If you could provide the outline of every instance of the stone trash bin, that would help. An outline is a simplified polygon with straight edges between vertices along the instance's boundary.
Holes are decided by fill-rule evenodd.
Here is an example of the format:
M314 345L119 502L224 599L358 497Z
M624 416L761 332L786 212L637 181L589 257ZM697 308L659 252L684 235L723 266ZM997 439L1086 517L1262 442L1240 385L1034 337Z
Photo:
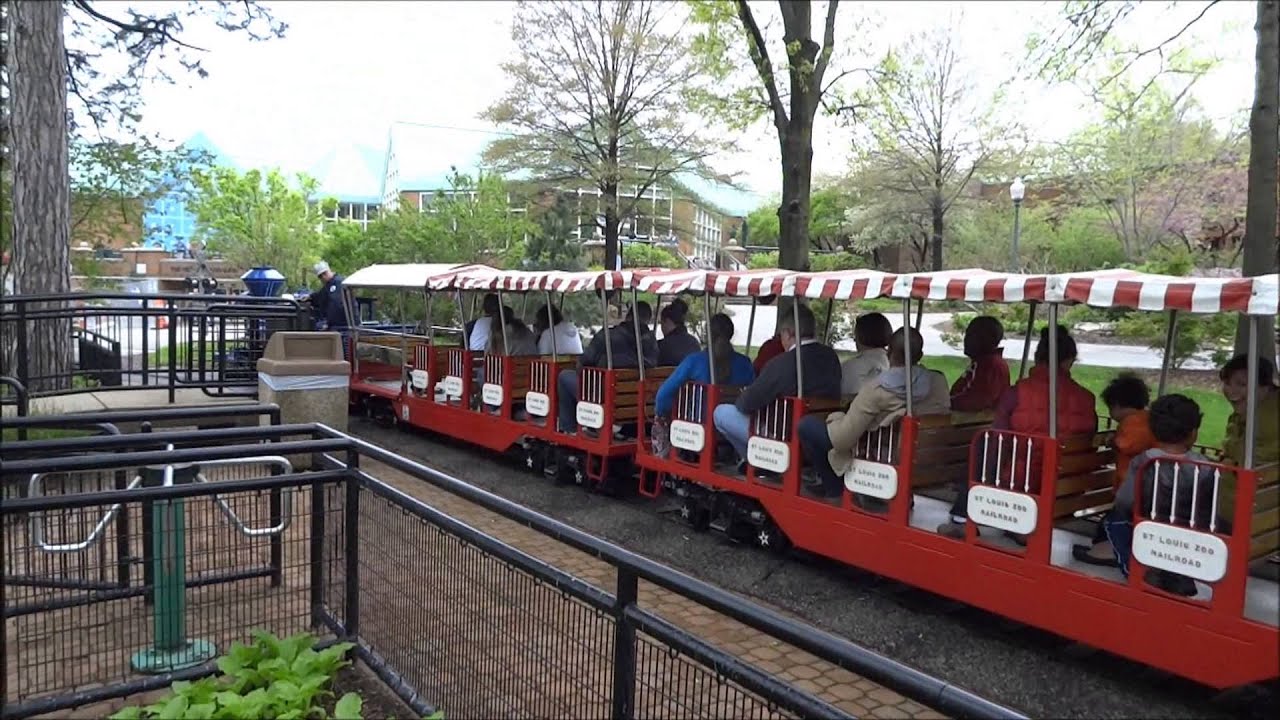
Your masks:
M259 401L263 403L274 403L280 407L282 424L321 423L342 432L347 430L350 364L343 359L342 339L339 333L281 331L273 334L268 341L263 357L257 361ZM288 458L295 469L311 469L311 456L293 456Z

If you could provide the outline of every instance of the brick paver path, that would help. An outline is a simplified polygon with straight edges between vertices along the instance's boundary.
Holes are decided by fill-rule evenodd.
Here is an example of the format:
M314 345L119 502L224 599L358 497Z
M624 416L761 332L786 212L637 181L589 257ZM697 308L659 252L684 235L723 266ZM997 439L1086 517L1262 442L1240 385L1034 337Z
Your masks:
M857 716L881 718L942 718L942 715L858 675L842 669L692 601L641 580L640 605L706 641ZM394 487L518 549L598 587L613 592L617 573L609 564L437 488L376 463L365 462L362 469ZM679 717L681 708L638 708L645 715L658 714ZM654 653L654 648L642 645L640 663ZM738 717L727 705L723 710L729 716ZM642 686L658 679L642 677ZM509 636L516 631L507 625L503 631ZM704 712L712 709L704 705L695 711ZM555 681L554 670L546 680ZM575 714L571 708L563 708L571 715ZM384 604L393 598L380 598ZM685 708L685 715L695 708Z

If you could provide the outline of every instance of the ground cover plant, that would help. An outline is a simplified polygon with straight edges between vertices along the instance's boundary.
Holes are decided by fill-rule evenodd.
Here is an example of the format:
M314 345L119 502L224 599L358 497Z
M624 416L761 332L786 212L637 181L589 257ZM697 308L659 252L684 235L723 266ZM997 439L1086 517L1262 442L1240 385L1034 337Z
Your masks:
M335 700L329 688L337 672L350 663L345 658L353 643L337 643L321 650L314 649L315 637L305 633L281 639L263 631L254 631L252 644L234 643L227 654L216 660L220 675L192 682L182 681L173 683L170 694L152 705L126 707L112 716L113 720L257 720L360 720L363 702L358 693L350 692Z

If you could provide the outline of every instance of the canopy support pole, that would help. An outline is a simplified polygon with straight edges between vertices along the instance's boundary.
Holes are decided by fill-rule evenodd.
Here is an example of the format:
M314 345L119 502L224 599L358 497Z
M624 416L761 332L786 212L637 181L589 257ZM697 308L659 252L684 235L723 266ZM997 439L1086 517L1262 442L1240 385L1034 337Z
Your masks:
M1173 355L1173 347L1176 337L1178 310L1169 310L1167 330L1157 391L1157 397L1164 396Z

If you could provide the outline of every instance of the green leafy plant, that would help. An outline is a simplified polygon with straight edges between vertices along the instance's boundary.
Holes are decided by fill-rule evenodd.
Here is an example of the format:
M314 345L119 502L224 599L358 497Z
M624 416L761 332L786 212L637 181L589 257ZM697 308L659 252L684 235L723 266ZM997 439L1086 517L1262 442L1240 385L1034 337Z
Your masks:
M127 707L112 716L113 720L241 720L259 719L290 720L360 720L363 702L357 693L347 693L333 702L332 716L327 709L333 696L329 688L336 673L350 662L344 658L353 645L349 643L339 643L318 651L313 648L315 637L305 633L282 639L261 631L254 631L252 644L234 643L227 654L218 659L217 666L222 675L193 682L181 681L173 683L169 696L152 705Z

